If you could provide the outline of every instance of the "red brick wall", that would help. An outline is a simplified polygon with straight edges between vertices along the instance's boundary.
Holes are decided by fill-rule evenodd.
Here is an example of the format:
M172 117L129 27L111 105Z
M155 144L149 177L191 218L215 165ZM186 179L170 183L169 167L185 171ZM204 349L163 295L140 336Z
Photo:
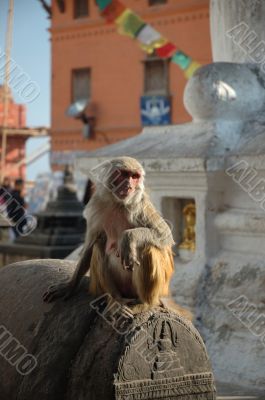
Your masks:
M14 179L20 177L25 178L25 165L16 166L17 163L24 158L25 154L25 142L27 138L26 136L12 135L8 135L7 137L6 160L4 174L4 176L9 176ZM26 127L26 106L21 104L17 104L10 100L8 107L8 111L7 126L11 128L15 128L17 129ZM4 114L4 106L3 99L0 103L0 128L4 122L3 112ZM2 144L2 138L0 134L0 149Z
M8 127L17 128L24 128L26 125L26 107L25 105L17 104L11 102L8 106L8 114L7 125ZM4 122L3 114L4 110L4 104L0 102L0 126L2 126Z

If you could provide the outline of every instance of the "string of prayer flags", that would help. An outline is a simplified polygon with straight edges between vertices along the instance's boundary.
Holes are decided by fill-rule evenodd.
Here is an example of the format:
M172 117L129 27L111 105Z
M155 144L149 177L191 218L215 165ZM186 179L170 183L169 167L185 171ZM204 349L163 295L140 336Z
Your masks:
M126 9L115 21L115 22L118 26L118 32L121 34L127 35L133 38L135 38L137 35L145 25L145 22L139 17L129 9Z
M111 23L115 21L126 9L126 7L118 0L111 0L113 1L109 4L107 6L101 13L101 15L105 18L108 23Z
M144 51L150 55L154 53L161 58L170 58L172 62L179 66L184 72L185 76L188 80L201 65L183 52L165 38L150 25L145 23L139 16L129 9L119 0L95 0L100 10L101 15L105 18L107 22L115 22L118 28L119 33L130 37L137 40Z

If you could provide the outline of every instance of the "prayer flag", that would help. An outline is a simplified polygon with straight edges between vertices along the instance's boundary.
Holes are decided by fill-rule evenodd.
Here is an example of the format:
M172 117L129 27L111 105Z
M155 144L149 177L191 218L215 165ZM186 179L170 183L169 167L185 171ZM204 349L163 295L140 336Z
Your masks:
M96 0L96 2L102 12L110 3L111 5L112 0Z
M198 68L201 67L201 64L197 63L199 62L193 61L192 61L188 67L184 72L185 76L187 79L191 78L191 77Z
M101 14L106 20L106 21L110 23L113 22L125 11L126 7L118 0L112 0L112 1L101 13Z
M157 49L161 47L167 43L167 40L165 38L161 37L161 38L155 41L148 45L141 44L140 46L142 49L143 50L149 54L151 54Z
M153 27L149 25L145 25L140 31L136 37L139 42L142 49L149 54L152 54L156 48L162 47L167 41L166 39L162 37L160 33L153 28Z
M156 48L156 53L159 57L163 58L167 58L171 56L176 50L177 48L173 43L167 42L167 43L162 46L163 47Z
M118 29L119 33L130 36L130 37L135 38L137 35L145 25L145 22L139 17L129 9L126 9L115 21L118 26Z
M172 58L172 62L176 63L180 68L184 70L187 69L190 64L191 64L192 60L191 58L181 51L177 51L173 56Z
M152 42L159 41L157 40L161 39L161 34L148 24L141 29L137 36L137 39L141 44L149 46Z

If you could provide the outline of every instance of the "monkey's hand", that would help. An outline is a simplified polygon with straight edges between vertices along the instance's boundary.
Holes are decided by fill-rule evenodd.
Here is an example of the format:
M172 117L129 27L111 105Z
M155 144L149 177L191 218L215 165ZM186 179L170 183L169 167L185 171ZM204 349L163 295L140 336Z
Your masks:
M49 303L50 303L56 299L62 297L65 301L69 298L74 294L75 288L71 281L67 281L69 282L65 282L50 286L43 296L43 301Z
M132 230L128 230L123 233L123 234L120 245L120 251L119 251L121 258L121 262L125 270L126 269L133 270L135 266L139 266L140 264L138 257L137 246L137 242L135 238L134 237L133 232Z

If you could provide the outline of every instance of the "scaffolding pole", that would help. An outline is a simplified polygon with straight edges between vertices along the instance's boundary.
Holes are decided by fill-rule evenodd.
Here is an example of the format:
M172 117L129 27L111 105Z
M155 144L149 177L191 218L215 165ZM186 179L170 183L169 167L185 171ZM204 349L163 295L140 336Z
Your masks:
M9 105L9 89L8 85L10 78L10 65L12 42L13 25L14 5L14 0L9 0L8 19L7 23L6 42L6 46L5 50L6 56L5 70L4 85L4 106L3 115L2 138L1 161L1 172L0 170L1 182L2 182L4 175L4 171L6 163L7 138L8 117Z

